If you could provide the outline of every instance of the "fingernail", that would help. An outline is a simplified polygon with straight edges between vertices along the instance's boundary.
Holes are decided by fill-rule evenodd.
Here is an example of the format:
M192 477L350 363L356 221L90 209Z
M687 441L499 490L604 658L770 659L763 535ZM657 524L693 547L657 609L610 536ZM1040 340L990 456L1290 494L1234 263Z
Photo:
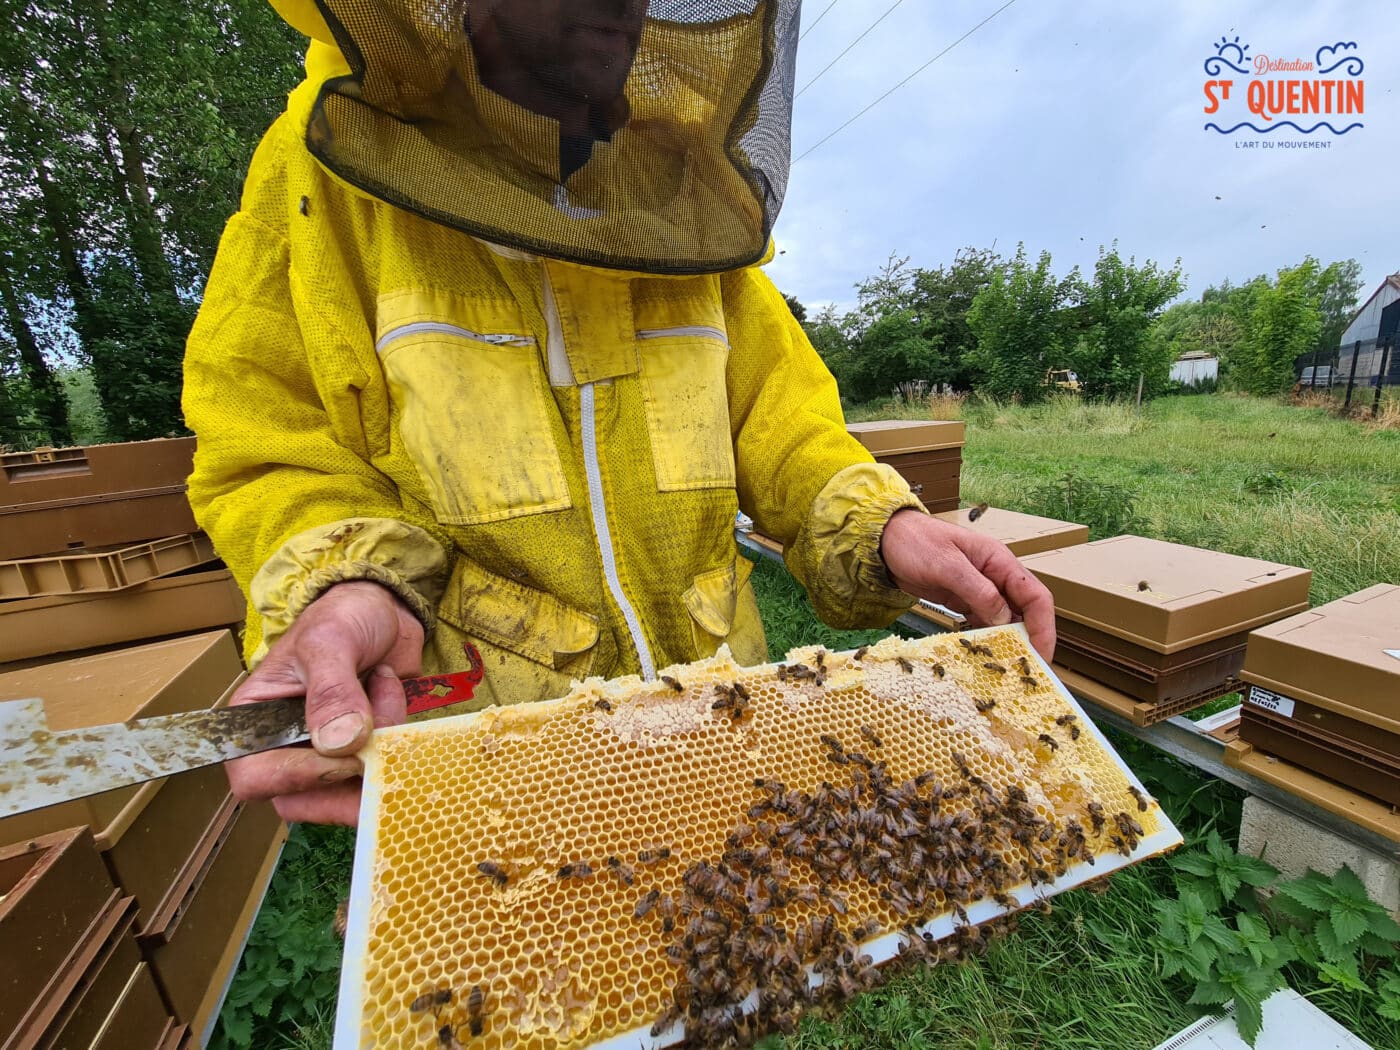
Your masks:
M996 626L1005 625L1010 623L1012 619L1012 615L1008 606L1003 604L997 614L993 619L992 624Z
M354 743L364 730L364 719L360 714L352 712L336 717L324 725L314 735L313 743L319 751L334 751L343 749Z
M352 768L338 768L326 772L321 775L319 779L323 782L328 783L335 783L347 780L355 776L359 775L359 771Z
M374 675L385 678L396 678L397 676L393 668L388 665L380 665L375 668Z

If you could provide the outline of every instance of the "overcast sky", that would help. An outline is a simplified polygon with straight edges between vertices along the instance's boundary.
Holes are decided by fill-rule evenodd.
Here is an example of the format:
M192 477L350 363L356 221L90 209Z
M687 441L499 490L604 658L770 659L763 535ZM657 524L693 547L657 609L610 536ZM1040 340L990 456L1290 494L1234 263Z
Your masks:
M1151 0L1016 0L1009 8L827 143L795 163L774 238L783 253L767 269L778 285L808 305L854 303L853 283L875 271L893 250L926 268L949 262L961 246L992 246L1009 255L1022 240L1031 256L1049 249L1056 274L1091 268L1099 245L1118 239L1121 253L1168 264L1180 256L1191 296L1227 277L1237 281L1315 256L1325 262L1354 256L1363 267L1363 298L1400 264L1400 8L1398 0ZM1364 63L1365 112L1362 116L1297 118L1305 128L1322 119L1340 128L1357 119L1365 125L1339 136L1282 131L1225 135L1202 129L1209 119L1260 123L1233 97L1215 118L1204 114L1204 64L1223 35L1250 46L1247 56L1312 60L1319 46L1353 40ZM906 0L795 101L793 137L794 158L1001 6L1006 0ZM895 1L841 0L813 26L831 0L804 0L803 20L810 29L799 50L796 83L799 90ZM1238 148L1237 142L1281 138L1331 140L1330 149ZM1244 88L1250 77L1224 71Z

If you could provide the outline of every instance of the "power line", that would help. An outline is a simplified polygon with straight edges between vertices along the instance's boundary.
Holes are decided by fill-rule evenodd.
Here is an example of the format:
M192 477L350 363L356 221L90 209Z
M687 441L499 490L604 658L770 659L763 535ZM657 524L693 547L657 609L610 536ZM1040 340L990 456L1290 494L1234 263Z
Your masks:
M895 2L864 31L858 36L814 77L795 94L794 98L799 97L819 79L866 36L897 7L901 4L904 0L895 0Z
M796 164L838 134L945 55L1016 2L1016 0L1008 0L1003 5L950 44L937 54L887 91L797 157L791 164Z
M802 30L798 38L799 42L809 33L836 4L840 0L831 0L831 2L817 17L811 24Z

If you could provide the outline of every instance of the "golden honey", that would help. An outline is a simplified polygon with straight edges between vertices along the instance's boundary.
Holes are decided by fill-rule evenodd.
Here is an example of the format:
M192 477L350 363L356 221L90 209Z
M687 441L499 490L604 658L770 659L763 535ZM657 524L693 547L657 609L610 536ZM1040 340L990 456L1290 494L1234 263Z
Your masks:
M668 1009L685 977L676 947L684 922L674 907L687 896L682 877L701 862L718 863L735 828L753 823L752 808L766 796L756 782L812 794L849 777L824 739L879 763L894 783L921 776L954 785L972 775L994 792L1020 789L1041 820L1061 829L1073 821L1084 828L1087 852L1116 857L1113 815L1128 811L1147 837L1169 826L1154 802L1142 812L1120 763L1055 685L1017 627L909 641L891 637L857 654L796 649L783 664L741 669L723 652L713 659L666 670L673 683L588 680L561 699L380 732L367 757L367 793L360 834L374 836L366 895L355 904L365 928L349 942L365 951L353 965L362 1001L356 1045L566 1049L648 1027ZM847 931L869 923L894 931L908 922L870 880L829 880L842 906L809 892L760 920L795 934L799 925L829 914ZM800 858L787 861L795 885L818 882ZM1091 802L1109 816L1102 833L1092 833ZM449 994L450 1002L432 1010L411 1007ZM735 711L734 682L749 696Z

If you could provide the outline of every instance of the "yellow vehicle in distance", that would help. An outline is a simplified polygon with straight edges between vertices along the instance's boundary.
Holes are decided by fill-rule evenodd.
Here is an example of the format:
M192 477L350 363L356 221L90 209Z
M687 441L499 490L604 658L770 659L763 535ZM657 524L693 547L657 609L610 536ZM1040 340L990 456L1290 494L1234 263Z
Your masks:
M1081 391L1081 386L1076 374L1070 370L1053 370L1047 370L1044 381L1044 385L1050 386L1077 394Z

